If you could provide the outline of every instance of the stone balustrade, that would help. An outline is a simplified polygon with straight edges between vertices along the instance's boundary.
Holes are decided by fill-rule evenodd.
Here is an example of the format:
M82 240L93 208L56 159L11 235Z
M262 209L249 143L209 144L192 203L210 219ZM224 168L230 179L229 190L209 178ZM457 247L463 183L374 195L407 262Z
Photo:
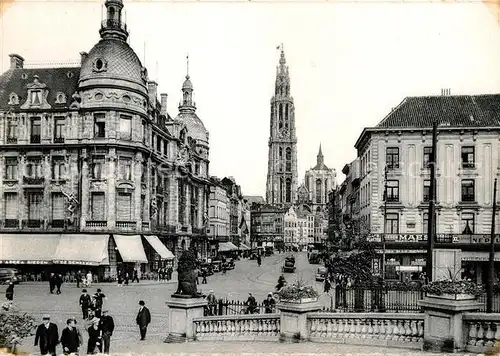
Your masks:
M498 342L500 342L500 314L498 313L489 314L483 313L464 313L462 318L463 322L463 328L465 336L464 345L467 352L482 353L489 351Z
M199 341L228 341L232 340L243 341L278 341L280 333L280 318L279 314L265 314L263 315L235 315L213 316L194 319L195 339Z
M424 315L420 313L406 313L402 314L392 313L322 313L308 313L309 340L315 342L324 342L382 346L389 346L416 349L421 349L423 345L424 327Z

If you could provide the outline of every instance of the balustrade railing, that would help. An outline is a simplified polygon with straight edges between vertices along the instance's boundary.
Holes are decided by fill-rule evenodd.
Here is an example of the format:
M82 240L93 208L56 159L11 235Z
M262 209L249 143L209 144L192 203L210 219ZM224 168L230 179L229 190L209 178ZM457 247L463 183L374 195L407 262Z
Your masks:
M489 351L498 342L500 342L500 314L470 313L465 313L462 318L463 322L464 336L465 334L464 344L467 352L482 353Z
M254 340L265 341L278 341L280 333L280 316L277 314L266 314L264 315L242 315L220 316L215 316L199 318L194 319L195 336L198 341L208 340L219 341L233 340L242 341L250 341Z
M416 349L421 349L423 344L424 326L424 314L419 314L363 313L312 313L307 315L310 340L314 342L326 342L367 345L400 347Z
M86 227L107 227L107 221L86 221Z
M120 228L134 229L137 227L137 223L134 221L116 221L115 227Z

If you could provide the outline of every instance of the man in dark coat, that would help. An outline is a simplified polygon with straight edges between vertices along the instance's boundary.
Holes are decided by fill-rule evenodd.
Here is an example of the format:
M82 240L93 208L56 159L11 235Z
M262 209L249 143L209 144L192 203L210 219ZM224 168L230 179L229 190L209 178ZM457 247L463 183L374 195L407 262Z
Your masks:
M61 286L63 282L63 278L61 274L57 274L55 277L55 284L57 288L56 294L61 294Z
M78 332L76 328L76 321L73 319L67 319L67 327L62 330L60 342L63 349L63 353L66 355L73 353L78 353L79 348L81 344L80 343L80 338Z
M87 294L87 290L85 289L82 290L82 295L81 295L79 300L79 304L82 310L83 318L83 319L87 319L88 317L89 307L90 309L92 301L90 295Z
M113 318L108 314L108 310L103 310L102 312L102 316L100 319L99 324L99 328L102 332L102 336L103 346L104 350L103 351L104 354L109 354L110 344L110 339L113 333L115 327Z
M7 288L5 294L6 292L6 299L10 301L14 300L13 299L14 291L14 283L11 281L9 281L9 284Z
M149 309L145 306L145 302L141 300L139 303L140 306L139 311L136 318L136 322L139 326L141 338L140 340L145 340L147 329L148 324L151 322L151 317Z
M106 296L102 293L101 289L97 289L97 291L95 295L94 294L95 306L95 317L100 318L103 305L103 300Z
M76 278L77 288L80 288L80 284L82 281L82 276L81 271L78 271L76 274Z
M134 281L138 281L136 282L139 283L138 273L137 269L134 269L133 274L132 284Z
M40 349L41 355L45 355L49 354L52 355L56 355L56 347L59 341L59 337L57 325L50 322L50 315L44 315L42 319L43 323L39 325L36 332L34 346L40 345Z
M54 273L50 273L49 279L50 293L53 294L55 287L55 277Z
M94 354L97 348L100 354L102 351L102 332L100 328L99 327L99 319L95 317L92 321L92 325L88 328L88 333L89 335L87 349L87 354Z

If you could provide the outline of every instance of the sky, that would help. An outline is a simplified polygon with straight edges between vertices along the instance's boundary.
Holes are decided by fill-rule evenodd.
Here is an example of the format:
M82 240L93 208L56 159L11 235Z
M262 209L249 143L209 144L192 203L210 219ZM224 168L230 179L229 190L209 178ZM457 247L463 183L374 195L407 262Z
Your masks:
M354 144L364 128L374 126L407 96L439 95L442 88L450 88L452 94L500 93L500 27L495 12L480 2L448 3L416 1L402 2L264 1L124 1L131 45L148 69L150 78L159 82L159 93L168 93L168 111L171 116L177 116L182 84L186 73L186 54L189 54L189 73L193 83L197 112L210 134L210 175L234 177L245 195L265 195L268 151L270 108L279 56L278 45L283 43L291 78L291 92L295 104L299 181L303 179L305 171L315 165L320 142L327 166L337 170L337 184L343 181L342 167L356 158ZM9 69L9 53L18 53L26 59L26 66L79 61L81 51L89 51L98 40L103 0L29 1L18 0L0 9L0 72Z

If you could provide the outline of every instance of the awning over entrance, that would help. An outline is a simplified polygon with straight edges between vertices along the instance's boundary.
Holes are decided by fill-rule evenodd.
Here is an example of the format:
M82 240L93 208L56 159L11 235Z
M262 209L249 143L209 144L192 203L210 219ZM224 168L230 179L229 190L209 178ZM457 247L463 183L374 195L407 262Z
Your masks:
M117 246L118 251L122 258L123 262L132 262L147 263L148 261L145 254L140 235L113 235L114 240Z
M238 250L238 247L233 244L234 243L228 242L223 242L219 244L219 251L222 252Z
M147 241L160 256L163 259L174 259L174 256L172 252L167 249L165 245L161 242L157 236L144 236Z
M60 234L0 234L0 263L5 264L51 264L59 243Z
M246 244L242 243L240 243L239 249L242 250L250 250L250 249Z
M95 266L102 265L109 265L108 245L109 235L76 234L62 234L59 239L59 243L53 257L53 262L57 264L91 265Z

